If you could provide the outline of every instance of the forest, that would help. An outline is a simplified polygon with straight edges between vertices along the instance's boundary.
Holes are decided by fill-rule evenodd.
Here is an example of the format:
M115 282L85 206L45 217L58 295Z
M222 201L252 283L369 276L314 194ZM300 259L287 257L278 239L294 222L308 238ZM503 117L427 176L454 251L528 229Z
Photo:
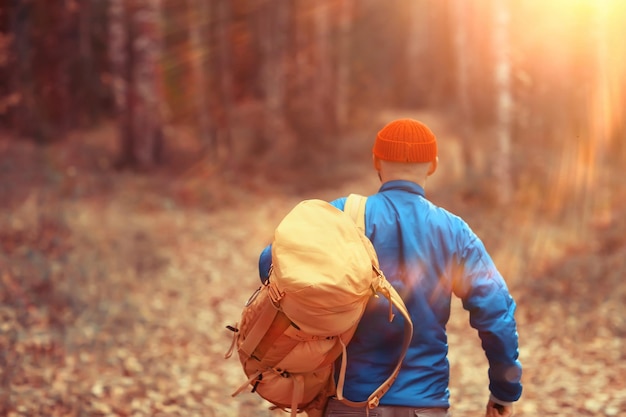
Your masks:
M5 0L0 3L0 416L218 416L285 415L254 394L231 395L246 379L237 359L224 360L232 336L224 327L238 320L245 302L258 285L257 259L283 216L303 198L333 199L352 193L375 194L380 184L370 160L375 133L394 118L409 117L424 121L438 137L440 166L425 190L430 201L464 218L482 239L516 299L524 389L515 416L626 416L626 183L626 2L619 0L477 1L451 0ZM469 326L467 312L455 301L449 326L451 412L456 417L483 415L488 396L487 364L475 331Z

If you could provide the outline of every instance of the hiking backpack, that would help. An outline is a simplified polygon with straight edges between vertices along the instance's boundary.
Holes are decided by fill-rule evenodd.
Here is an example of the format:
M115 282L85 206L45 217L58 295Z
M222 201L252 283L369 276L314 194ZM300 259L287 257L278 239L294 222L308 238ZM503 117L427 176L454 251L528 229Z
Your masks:
M278 408L291 412L291 416L303 411L323 410L328 398L333 395L350 406L374 408L395 380L411 340L413 328L408 312L401 298L382 273L374 247L364 233L366 197L350 194L343 212L323 200L304 200L287 214L276 228L272 245L272 264L268 281L254 292L244 307L240 323L226 327L233 331L233 342L225 357L230 357L235 348L248 379L232 396L238 395L248 387ZM347 359L346 347L354 334L370 297L382 295L389 300L389 321L393 319L392 305L404 316L404 338L401 354L391 375L363 402L353 402L343 397ZM334 380L334 363L342 355L337 384Z

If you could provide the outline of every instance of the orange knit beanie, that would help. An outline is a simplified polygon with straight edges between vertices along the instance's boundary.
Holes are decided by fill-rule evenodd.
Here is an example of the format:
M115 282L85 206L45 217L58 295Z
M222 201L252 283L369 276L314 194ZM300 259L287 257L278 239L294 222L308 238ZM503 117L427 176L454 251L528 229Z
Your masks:
M437 144L435 136L431 130L424 124L418 121L411 119L399 119L389 123L378 132L373 149L374 155L382 160L398 162L432 162L437 156Z

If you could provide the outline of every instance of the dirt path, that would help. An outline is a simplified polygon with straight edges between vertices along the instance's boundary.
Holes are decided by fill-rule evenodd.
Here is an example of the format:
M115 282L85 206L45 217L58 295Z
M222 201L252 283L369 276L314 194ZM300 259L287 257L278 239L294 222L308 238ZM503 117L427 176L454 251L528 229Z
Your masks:
M223 360L231 338L224 326L238 320L242 304L258 284L256 261L282 216L302 198L333 199L351 192L374 193L378 186L361 141L370 139L356 136L343 150L352 162L327 167L327 180L317 188L302 186L312 178L300 176L280 187L266 179L254 177L254 184L221 191L219 181L178 179L170 174L146 176L112 172L93 147L81 151L85 160L78 166L70 148L60 146L45 150L1 141L3 182L7 205L0 207L1 278L0 331L0 414L10 416L270 416L267 405L254 394L243 394L234 400L229 396L245 379L236 359ZM445 177L436 185L444 191L432 192L433 200L464 216L483 238L506 276L519 303L518 315L525 386L524 396L517 409L517 416L554 415L617 416L626 411L626 370L623 344L626 334L622 310L626 296L621 288L626 256L622 219L599 235L579 253L570 254L578 263L568 262L568 230L538 223L531 215L516 217L517 225L506 225L508 213L464 205L446 191ZM481 416L488 393L485 361L475 332L468 326L467 315L456 302L449 325L453 412L455 417ZM600 292L586 276L602 276L608 291ZM528 254L541 253L531 268L520 269ZM521 244L505 244L504 236ZM531 234L525 223L536 222Z

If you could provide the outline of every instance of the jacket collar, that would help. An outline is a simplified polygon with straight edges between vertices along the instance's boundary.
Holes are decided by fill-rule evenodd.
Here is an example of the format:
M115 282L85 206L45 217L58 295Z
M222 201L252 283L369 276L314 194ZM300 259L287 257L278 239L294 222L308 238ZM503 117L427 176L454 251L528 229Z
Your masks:
M396 190L405 191L410 193L417 194L423 197L425 196L425 192L423 188L418 184L414 182L406 180L394 180L383 183L380 188L378 192L383 192L392 190Z

